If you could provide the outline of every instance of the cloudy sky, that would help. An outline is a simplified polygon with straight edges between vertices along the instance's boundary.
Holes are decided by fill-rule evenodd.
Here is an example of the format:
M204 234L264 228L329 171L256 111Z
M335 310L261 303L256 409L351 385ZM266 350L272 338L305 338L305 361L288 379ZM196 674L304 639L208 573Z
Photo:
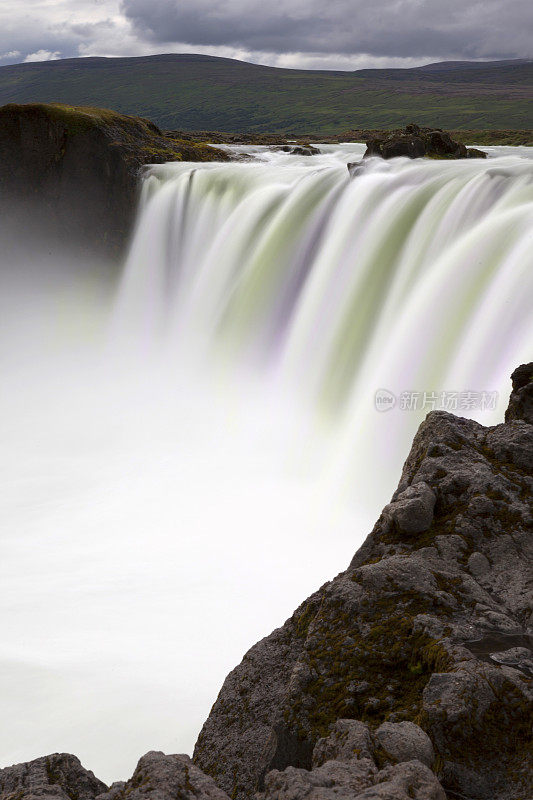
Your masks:
M338 0L211 0L23 0L0 0L0 64L4 64L93 55L109 56L138 55L167 52L193 52L210 53L279 66L317 68L352 69L380 66L413 66L435 60L531 57L530 27L531 17L530 0L476 0L466 3L462 0Z

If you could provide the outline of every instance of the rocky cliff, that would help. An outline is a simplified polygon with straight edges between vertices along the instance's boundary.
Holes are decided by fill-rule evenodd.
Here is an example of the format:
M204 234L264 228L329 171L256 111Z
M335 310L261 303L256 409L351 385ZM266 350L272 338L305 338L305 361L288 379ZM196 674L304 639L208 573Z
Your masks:
M533 363L519 368L513 375L513 390L506 422L491 428L442 412L431 412L417 433L396 493L347 570L310 597L282 627L252 648L226 680L197 742L194 761L233 797L244 798L263 788L269 797L307 797L303 789L288 791L294 782L311 787L314 780L326 780L323 771L315 774L318 744L340 720L357 720L377 747L383 726L417 725L417 736L428 735L435 755L426 761L449 796L482 799L531 797L531 687L533 471ZM402 797L370 790L361 797ZM383 763L379 748L371 772ZM343 786L346 780L329 775L333 785ZM294 768L314 771L295 774Z
M106 789L71 756L57 755L0 771L0 800L29 800L46 794L61 800L144 800L227 800L233 798L272 800L527 800L533 796L532 734L533 440L533 367L533 362L516 369L505 423L489 427L439 411L430 413L417 433L395 494L347 570L325 585L300 606L286 624L253 647L226 680L199 737L192 762L188 757L151 752L142 758L131 780Z
M78 243L90 250L98 250L113 256L121 253L132 227L141 169L145 164L179 160L190 161L228 160L227 154L204 144L181 139L176 136L165 135L150 121L102 109L39 104L21 105L10 104L0 108L0 204L2 213L11 215L20 236L45 235L46 240L55 237L66 246Z

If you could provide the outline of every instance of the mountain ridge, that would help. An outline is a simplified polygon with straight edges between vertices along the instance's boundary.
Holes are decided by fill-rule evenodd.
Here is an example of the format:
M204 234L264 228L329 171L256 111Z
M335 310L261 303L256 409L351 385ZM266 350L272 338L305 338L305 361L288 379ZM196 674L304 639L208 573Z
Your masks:
M459 129L533 129L533 113L529 101L533 100L533 62L527 60L488 62L440 62L416 68L344 71L304 70L273 67L203 54L161 54L149 56L112 58L92 57L13 65L0 67L0 104L39 102L112 108L121 113L148 117L160 127L170 129L270 133L315 133L334 134L348 129L401 127L414 118L423 126Z

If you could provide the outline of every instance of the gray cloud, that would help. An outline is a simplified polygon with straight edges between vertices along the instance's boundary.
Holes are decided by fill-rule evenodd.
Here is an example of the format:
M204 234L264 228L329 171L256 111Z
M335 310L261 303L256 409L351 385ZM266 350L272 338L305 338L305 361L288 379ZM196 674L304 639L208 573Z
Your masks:
M124 41L124 27L128 32L132 26L118 11L119 0L56 0L25 0L24 4L15 1L5 0L0 5L0 64L15 63L23 61L47 60L58 57L64 58L80 56L80 48L90 43L98 47L98 42L115 37L118 43Z
M253 51L351 54L363 53L378 57L493 58L530 57L530 36L525 23L530 14L530 0L511 0L503 7L500 0L486 0L467 4L462 0L378 0L298 0L141 0L122 0L122 12L135 25L138 35L159 42L177 41L200 46L229 46Z
M53 57L144 55L165 52L201 52L276 66L322 69L356 69L368 67L408 66L451 58L477 59L531 57L529 29L530 0L509 0L503 8L499 0L465 2L461 0L349 0L235 0L46 0L25 0L23 5L15 0L5 0L0 6L0 65Z

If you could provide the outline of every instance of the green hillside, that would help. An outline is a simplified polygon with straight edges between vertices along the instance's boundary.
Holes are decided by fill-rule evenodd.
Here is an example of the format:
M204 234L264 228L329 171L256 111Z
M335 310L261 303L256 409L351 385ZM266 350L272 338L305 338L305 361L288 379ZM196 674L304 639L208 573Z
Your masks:
M123 113L145 116L167 129L286 133L316 133L333 134L356 128L392 128L413 120L420 124L456 129L533 129L533 61L479 63L452 62L405 70L364 70L350 72L287 70L200 55L163 55L137 58L89 58L14 65L0 68L0 103L57 102L75 105L109 107Z

